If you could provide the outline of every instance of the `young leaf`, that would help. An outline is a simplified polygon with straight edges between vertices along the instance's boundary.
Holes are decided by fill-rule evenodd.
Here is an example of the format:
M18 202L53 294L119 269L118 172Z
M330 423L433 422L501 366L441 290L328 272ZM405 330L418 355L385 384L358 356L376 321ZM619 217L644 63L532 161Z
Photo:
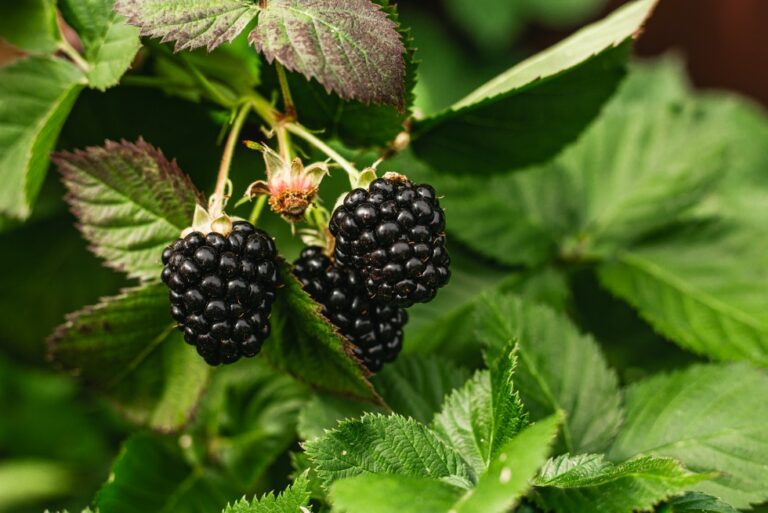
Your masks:
M260 15L258 25L250 34L251 41L265 56L269 62L277 61L288 69L301 73L309 79L314 78L329 91L333 91L343 98L359 100L364 103L387 104L405 109L405 47L394 23L380 5L368 0L269 0Z
M615 373L609 369L596 343L591 337L581 334L570 322L547 307L527 304L512 296L486 296L476 311L476 325L478 337L488 345L492 361L496 355L503 355L511 342L517 341L519 366L515 375L515 384L534 421L559 410L566 412L566 419L562 431L561 447L570 452L584 452L601 450L609 446L622 421L621 397Z
M132 513L139 511L164 513L179 512L212 512L221 511L232 496L236 496L239 492L225 476L210 469L192 467L184 461L177 441L142 433L134 435L125 442L114 464L108 481L97 494L94 503L99 512Z
M202 198L187 176L183 174L174 161L168 161L162 153L141 139L137 143L107 141L104 147L92 147L85 150L59 153L53 156L69 192L66 198L79 222L79 227L95 254L104 259L107 265L142 280L158 280L162 269L160 255L164 247L191 223L195 205Z
M102 91L117 84L121 76L126 72L140 47L139 30L127 24L122 16L113 10L115 0L63 0L60 6L63 15L67 21L76 31L84 47L86 60L90 64L86 74L90 86Z
M696 224L665 237L622 252L599 268L600 282L613 293L633 305L645 319L660 332L686 349L717 359L728 360L747 359L762 365L768 365L768 299L764 293L768 282L768 268L763 251L754 242L763 236L763 230L722 224Z
M392 474L364 474L336 481L331 487L330 496L335 512L344 513L448 513L465 490L436 479Z
M442 410L435 418L433 423L435 431L445 440L458 450L464 459L470 464L477 475L484 472L492 460L509 440L515 437L529 421L518 393L513 388L513 376L517 357L511 355L499 359L490 371L480 371L461 389L454 391L446 400Z
M716 365L696 365L686 370L654 377L630 386L626 393L626 421L608 455L613 460L620 460L642 453L674 458L680 461L689 469L699 472L720 472L720 476L709 482L699 484L694 488L720 498L738 508L744 508L768 500L768 469L765 464L768 459L768 427L764 421L768 414L768 404L764 399L768 393L768 378L765 373L746 364Z
M303 510L306 510L305 506L309 505L310 494L306 476L301 476L277 496L272 492L263 495L261 498L255 498L250 502L243 498L232 505L228 504L223 513L298 513Z
M347 419L357 419L367 412L385 413L385 411L370 404L325 394L315 394L304 406L300 412L297 429L302 440L310 440L320 437L328 430L335 429L340 422Z
M210 51L222 44L231 41L241 33L257 14L259 9L258 4L249 0L115 0L115 10L127 18L130 24L140 27L142 36L161 37L163 42L174 41L176 51L205 47Z
M167 310L167 289L161 283L125 290L121 295L105 299L97 305L69 315L66 323L59 327L49 339L49 356L62 367L79 375L90 385L102 392L129 418L138 423L145 423L159 431L172 431L184 425L192 414L206 384L209 368L196 353L194 349L184 343L179 333L175 331Z
M289 267L285 264L280 266L279 273L280 282L283 286L278 292L271 319L272 335L265 345L263 351L276 366L289 372L300 380L317 389L367 401L380 402L379 398L367 378L367 372L353 355L351 343L341 336L336 328L320 314L321 308L302 288L300 283L293 275Z
M493 462L487 472L481 476L476 487L467 491L441 480L430 478L388 474L365 474L337 481L332 485L330 494L334 507L346 513L506 513L524 493L530 485L529 481L548 454L550 444L556 433L558 418L552 418L531 426L510 442Z
M584 29L547 51L521 63L478 89L443 113L418 122L413 127L413 145L416 155L443 172L484 175L512 170L547 160L575 138L595 117L604 103L615 91L624 75L631 40L638 32L656 4L656 0L639 0L620 9L607 18ZM553 126L553 118L559 121Z
M48 156L55 144L62 126L82 87L84 80L82 74L75 66L64 60L46 57L29 57L0 68L0 167L3 171L3 185L0 189L0 213L18 219L24 219L29 216L48 169Z
M207 445L209 454L226 469L241 489L252 489L278 457L286 451L296 439L296 429L299 412L306 400L307 389L285 374L273 371L264 358L256 358L246 365L228 366L213 374L212 382L202 401L193 426L187 431L194 437Z
M637 511L650 511L654 505L672 495L677 494L712 476L705 474L697 474L686 471L678 462L671 459L642 456L620 464L607 463L603 455L587 454L572 456L565 454L549 460L535 480L536 490L535 500L544 509L558 513L603 513L631 513Z
M452 483L466 487L475 479L473 473L456 450L446 444L426 426L414 420L395 415L387 416L367 414L360 419L343 422L334 430L319 438L305 442L305 449L315 469L326 485L336 480L367 473L384 474L399 474L416 477L449 478Z
M716 498L699 492L690 492L682 496L673 498L667 504L667 509L662 511L670 513L738 513L738 510Z
M469 377L469 373L464 368L437 356L425 356L403 355L395 362L386 366L382 371L373 378L374 385L385 401L395 412L405 416L409 416L423 423L428 423L440 409L447 394L463 385Z
M12 2L0 2L0 37L20 49L38 53L55 53L60 40L60 34L56 22L56 0L17 0Z

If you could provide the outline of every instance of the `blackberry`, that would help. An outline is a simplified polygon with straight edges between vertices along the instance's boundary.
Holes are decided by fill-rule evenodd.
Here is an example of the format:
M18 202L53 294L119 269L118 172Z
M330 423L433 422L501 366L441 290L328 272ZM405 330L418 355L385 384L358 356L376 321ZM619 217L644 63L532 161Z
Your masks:
M393 361L401 351L403 340L403 327L408 317L404 309L388 305L380 304L370 299L358 275L353 269L336 266L320 247L312 246L304 249L294 264L294 272L307 292L324 307L324 314L355 347L354 352L373 373L379 371L384 363Z
M415 185L400 175L389 173L382 178L374 180L367 191L359 188L348 193L342 203L333 213L329 229L336 239L334 257L339 264L358 270L371 297L379 301L403 307L432 300L438 289L446 284L450 276L449 266L450 260L445 247L445 217L434 189L427 184Z
M169 245L162 253L163 264L162 281L168 285L172 316L177 322L186 342L196 347L199 354L211 365L234 363L242 357L255 357L270 332L269 317L277 286L277 272L276 251L274 243L266 233L253 227L250 223L241 221L233 223L231 232L227 236L214 232L204 235L199 232L193 232Z

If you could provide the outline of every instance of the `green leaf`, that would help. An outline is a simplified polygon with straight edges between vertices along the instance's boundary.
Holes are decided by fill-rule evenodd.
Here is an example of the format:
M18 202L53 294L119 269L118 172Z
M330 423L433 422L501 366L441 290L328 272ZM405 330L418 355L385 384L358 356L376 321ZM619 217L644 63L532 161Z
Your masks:
M193 413L207 380L209 368L198 356L193 348L186 345L179 332L175 331L167 310L167 289L162 283L125 290L121 295L105 299L99 304L69 315L66 323L59 327L49 340L49 356L65 369L77 374L89 385L104 393L117 408L130 419L161 431L171 431L182 427Z
M75 476L68 466L58 462L39 460L12 460L5 459L0 465L0 508L4 511L12 511L21 506L27 504L31 505L43 501L49 501L55 498L65 496L69 494L76 482Z
M714 481L698 484L694 489L716 496L740 509L768 500L768 468L764 465L768 458L768 427L764 420L768 415L768 404L764 399L768 393L768 376L762 371L745 364L715 365L695 365L689 369L651 378L630 386L626 392L626 421L608 455L613 460L621 460L642 453L674 458L695 472L721 472Z
M343 422L334 430L321 437L305 443L305 449L315 469L326 485L336 480L367 473L386 474L399 474L418 477L447 478L454 484L466 487L474 478L472 471L457 452L446 444L424 425L414 420L395 415L387 416L367 414L360 419Z
M671 499L667 504L666 509L660 510L666 513L738 513L738 510L716 498L699 492L690 492L682 496Z
M228 366L213 374L212 382L204 397L192 428L187 431L208 450L208 454L223 466L242 489L252 489L267 470L296 440L296 430L299 412L306 400L307 389L288 376L272 370L264 359L258 358L245 365Z
M486 296L476 312L476 326L479 339L489 345L489 355L503 355L510 342L517 341L519 366L515 375L515 385L533 419L539 419L560 410L566 413L560 446L570 452L585 452L602 450L609 446L622 421L621 397L615 373L608 368L598 346L592 337L582 334L566 319L545 306L527 304L512 296Z
M128 23L140 27L141 35L162 38L162 41L174 41L176 51L205 47L210 51L222 44L231 41L240 34L253 19L259 11L258 3L245 0L115 0L115 10L127 18Z
M0 190L0 213L19 219L27 218L41 187L48 168L48 156L55 144L62 126L80 91L84 80L80 71L67 61L46 57L29 57L0 68L0 167L3 171L3 186Z
M509 511L531 487L531 480L549 455L552 444L557 435L558 428L562 421L562 414L558 413L529 426L505 444L491 462L486 472L479 477L476 487L465 494L452 511L459 513L503 513Z
M0 6L0 37L20 49L38 53L52 53L56 51L60 40L60 34L56 22L56 0L17 0L12 2L3 2Z
M387 474L365 474L337 481L331 486L330 497L334 507L333 512L348 513L447 513L462 494L462 489L438 480L428 478Z
M115 0L63 0L60 7L66 20L76 31L84 47L85 58L90 65L86 73L90 86L102 91L117 84L121 76L126 72L141 46L138 29L127 24L124 18L113 10Z
M686 471L676 460L646 456L642 456L620 464L606 463L604 455L588 454L573 456L566 454L549 460L533 483L537 486L535 500L543 509L560 513L594 512L617 513L631 513L637 511L651 511L654 505L671 496L679 493L712 476L705 474L697 474Z
M224 509L224 513L299 513L303 508L309 504L310 494L308 487L308 482L306 476L301 476L291 485L287 487L284 491L277 495L272 492L266 494L260 498L255 498L250 502L244 498L234 504L229 505Z
M622 252L599 268L600 282L613 293L633 305L645 319L661 333L685 348L716 359L729 360L747 359L768 366L768 299L764 293L768 284L768 260L754 241L762 238L762 230L720 223L693 225L664 237Z
M624 7L607 18L584 29L547 51L519 64L478 89L443 113L416 123L413 129L413 145L415 154L442 172L483 175L512 170L547 160L576 138L595 117L606 100L614 93L625 73L625 66L631 41L656 4L656 0L639 0Z
M373 411L384 414L384 409L377 408L370 404L325 394L315 394L304 406L299 414L298 429L300 437L304 440L310 440L320 437L328 430L336 428L339 422L348 419L355 419L361 417L364 413Z
M259 23L250 35L250 40L265 56L270 63L277 61L288 69L302 74L308 79L315 79L329 91L333 91L343 98L359 100L364 103L389 104L403 110L405 106L405 47L394 23L380 5L368 0L270 0L259 16Z
M488 468L491 461L502 449L509 440L515 437L529 421L518 393L513 389L513 376L517 358L512 354L507 357L499 358L490 371L480 371L462 388L453 392L446 400L442 410L434 419L433 425L436 432L445 440L458 450L464 459L470 464L478 476Z
M305 292L287 265L282 264L279 271L279 279L283 286L279 289L271 318L272 334L263 348L264 352L274 365L289 372L300 380L317 389L367 401L380 401L367 378L367 372L353 355L351 343L342 337L334 326L321 315L322 308Z
M453 390L462 386L469 377L468 370L438 356L403 355L395 362L386 366L373 379L374 386L384 400L396 413L413 418L423 423L429 423L436 412L440 410L446 395Z
M125 442L113 467L108 481L97 494L94 503L99 511L117 513L133 513L140 511L163 513L203 513L221 511L231 497L237 495L238 491L225 476L209 469L191 467L183 458L177 441L150 435L145 433L135 434Z
M107 141L104 147L92 147L85 150L57 153L54 158L69 193L66 198L78 219L81 232L91 244L91 249L111 267L143 280L158 280L162 269L160 255L169 242L177 238L182 230L191 224L195 204L203 199L187 176L183 174L174 161L168 161L162 153L141 139L137 143Z

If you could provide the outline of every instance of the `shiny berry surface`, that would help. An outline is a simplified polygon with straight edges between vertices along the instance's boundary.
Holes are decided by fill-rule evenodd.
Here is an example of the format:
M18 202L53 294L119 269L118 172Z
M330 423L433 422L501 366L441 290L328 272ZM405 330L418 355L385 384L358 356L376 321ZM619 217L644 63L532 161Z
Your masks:
M370 297L380 302L403 307L432 300L439 289L447 283L450 277L450 259L445 248L445 216L433 187L423 184L415 185L405 180L379 178L371 183L368 190L356 189L347 194L341 205L333 213L329 228L336 240L334 258L342 266L355 269L363 280Z
M196 347L199 354L211 365L234 363L242 357L251 357L257 355L270 332L269 317L277 286L276 248L270 236L245 221L234 222L232 231L227 237L217 233L204 234L194 232L170 244L162 253L163 269L161 278L168 285L172 316L183 333L186 342Z
M324 314L354 346L355 353L371 371L376 372L386 363L394 360L401 350L403 341L403 327L407 320L407 313L403 308L378 303L369 299L364 283L354 269L335 266L321 248L313 246L305 248L294 264L294 272L307 292L324 307Z

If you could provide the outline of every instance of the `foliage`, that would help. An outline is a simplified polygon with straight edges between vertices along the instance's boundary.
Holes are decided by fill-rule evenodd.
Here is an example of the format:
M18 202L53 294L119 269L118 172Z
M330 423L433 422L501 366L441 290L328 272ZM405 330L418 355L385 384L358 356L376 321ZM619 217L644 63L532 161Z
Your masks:
M635 0L539 53L509 63L509 48L527 20L571 27L601 1L445 1L442 15L384 0L25 0L0 6L0 37L19 54L0 67L0 237L3 243L0 378L0 509L22 513L48 508L111 512L248 513L500 513L663 512L732 513L768 503L768 376L768 261L765 256L768 122L762 110L732 95L692 91L677 60L632 63L632 45L658 2ZM294 276L289 263L306 241L328 244L327 219L339 195L388 170L434 186L446 211L452 280L433 302L410 308L403 353L374 376ZM223 207L232 218L249 219L274 237L279 254L278 290L262 355L212 369L186 343L168 313L168 290L161 281L161 251L194 224L222 222ZM263 174L262 158L237 144L246 139L250 148L274 148L286 162L329 166L305 219L290 226L243 191ZM473 45L460 50L430 18L434 13L468 35ZM66 377L41 368L46 334L48 362Z

